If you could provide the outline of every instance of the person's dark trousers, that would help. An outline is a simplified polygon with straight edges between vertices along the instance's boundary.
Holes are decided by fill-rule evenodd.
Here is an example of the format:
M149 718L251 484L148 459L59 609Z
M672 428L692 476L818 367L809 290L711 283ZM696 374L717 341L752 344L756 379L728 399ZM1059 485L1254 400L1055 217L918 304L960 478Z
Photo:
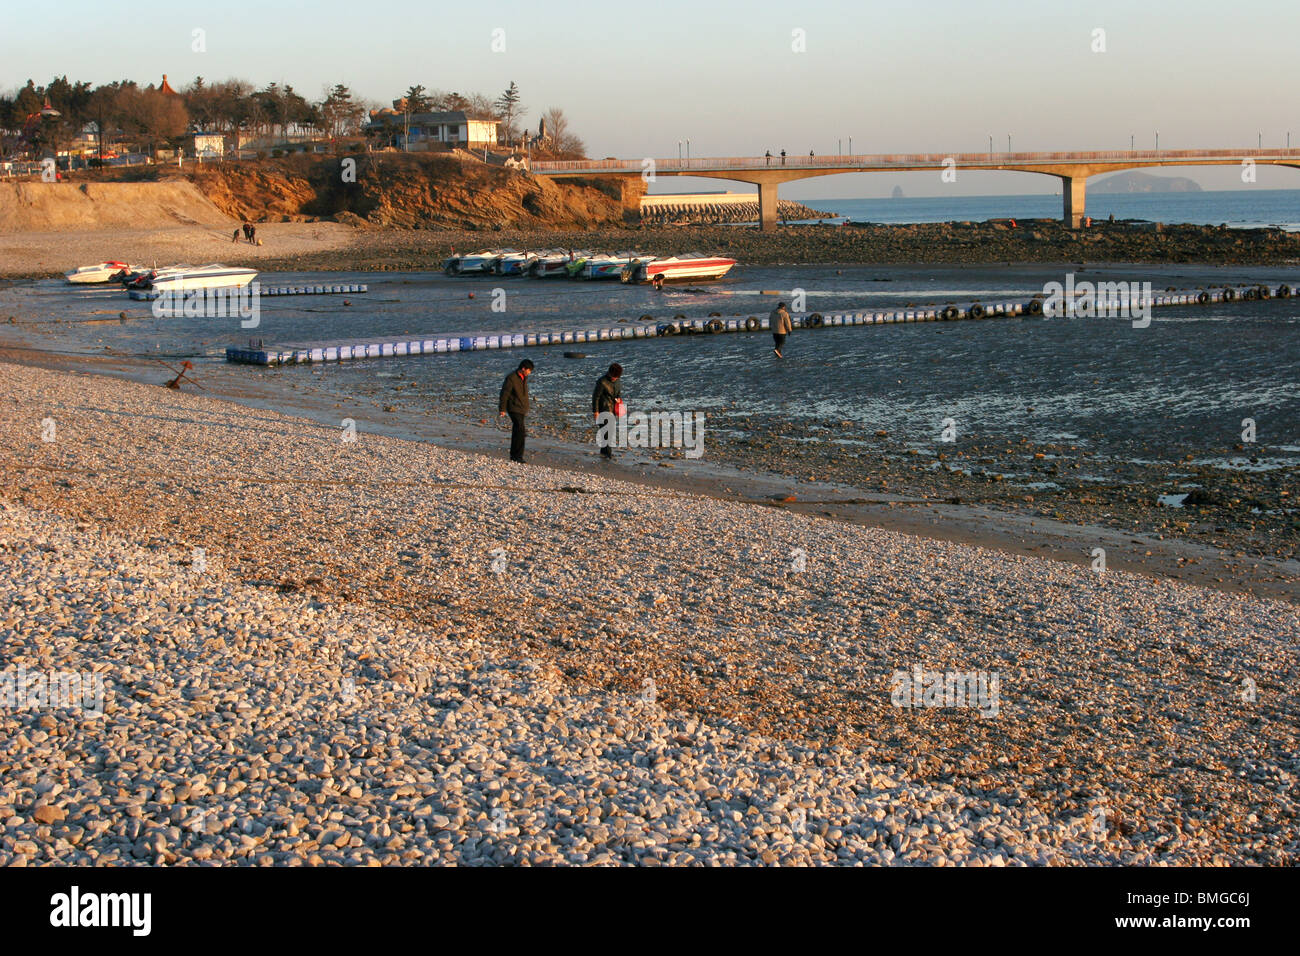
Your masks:
M783 348L786 340L786 334L773 333L774 346L778 351Z
M510 454L511 460L522 463L524 454L526 434L525 421L525 415L514 413L508 413L512 423L511 449Z

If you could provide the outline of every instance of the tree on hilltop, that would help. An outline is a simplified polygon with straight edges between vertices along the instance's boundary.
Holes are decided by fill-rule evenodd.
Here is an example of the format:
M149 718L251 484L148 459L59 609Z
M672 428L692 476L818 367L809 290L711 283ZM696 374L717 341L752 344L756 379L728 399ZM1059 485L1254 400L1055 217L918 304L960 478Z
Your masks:
M516 138L515 119L525 114L527 110L520 105L520 93L515 82L511 81L508 87L496 100L495 104L502 118L504 135L507 143L511 142Z

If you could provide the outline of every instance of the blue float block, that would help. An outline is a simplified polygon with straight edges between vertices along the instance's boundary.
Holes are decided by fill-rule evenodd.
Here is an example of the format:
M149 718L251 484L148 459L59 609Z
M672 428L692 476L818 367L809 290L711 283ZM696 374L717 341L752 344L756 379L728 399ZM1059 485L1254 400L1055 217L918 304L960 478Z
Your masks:
M457 340L459 345L459 351L465 351L472 350L474 347L473 339L469 337L462 337Z

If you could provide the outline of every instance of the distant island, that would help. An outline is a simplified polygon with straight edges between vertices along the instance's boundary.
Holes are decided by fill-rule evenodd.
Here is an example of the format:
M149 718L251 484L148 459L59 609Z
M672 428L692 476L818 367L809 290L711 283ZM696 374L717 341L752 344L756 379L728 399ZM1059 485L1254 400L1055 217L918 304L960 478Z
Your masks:
M900 186L896 185L893 189L891 195L891 199L900 199L904 198L904 193Z
M1178 192L1202 192L1201 186L1196 181L1185 177L1157 176L1134 170L1130 170L1110 176L1088 186L1089 193L1095 194L1163 193Z

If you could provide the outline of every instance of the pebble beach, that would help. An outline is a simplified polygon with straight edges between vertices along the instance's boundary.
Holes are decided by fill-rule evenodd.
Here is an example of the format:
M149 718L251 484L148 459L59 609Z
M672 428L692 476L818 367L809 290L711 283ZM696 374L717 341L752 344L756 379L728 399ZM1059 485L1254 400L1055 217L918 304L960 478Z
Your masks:
M367 433L365 421L334 427L136 383L6 364L0 471L0 634L4 672L98 674L104 707L5 706L0 712L0 864L808 864L1037 865L1294 864L1297 860L1296 604L822 520L773 506L718 500L505 460ZM996 706L901 706L890 686L915 670L995 676Z

